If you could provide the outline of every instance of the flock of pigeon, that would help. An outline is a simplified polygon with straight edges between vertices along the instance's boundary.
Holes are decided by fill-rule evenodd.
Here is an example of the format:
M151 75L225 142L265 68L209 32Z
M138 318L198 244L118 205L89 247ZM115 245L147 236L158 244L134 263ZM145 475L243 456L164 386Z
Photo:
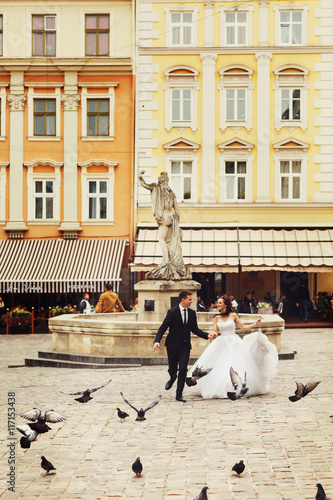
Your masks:
M31 443L37 440L38 435L48 432L51 428L46 423L57 423L65 421L67 418L64 414L50 409L43 414L39 408L34 408L19 415L32 423L15 427L23 435L20 440L21 447L27 449L31 447ZM246 371L243 380L241 378L232 366L229 371L231 382L235 391L227 393L228 398L234 401L238 399L243 398L248 391ZM320 381L304 384L296 382L296 388L295 395L289 397L290 402L295 402L303 398L317 387ZM128 405L136 412L137 416L136 421L141 422L147 419L145 417L146 412L157 405L163 397L160 394L148 407L138 409L127 400L122 392L119 392L127 406ZM105 384L98 387L72 393L59 392L64 394L78 396L80 397L74 399L80 403L86 403L93 399L90 395L109 384L111 379ZM192 372L191 377L186 377L186 384L190 387L196 385L198 380L209 373L213 368L206 369L197 366ZM42 476L45 476L51 472L56 470L52 463L43 456L41 456L41 468L47 472ZM138 456L132 466L132 470L138 478L142 475L143 466ZM318 482L315 500L328 500L322 485ZM244 461L240 459L240 462L235 464L232 469L240 478L245 469ZM208 486L204 486L201 491L193 500L208 500ZM129 418L129 414L117 407L117 412L122 424L128 416Z

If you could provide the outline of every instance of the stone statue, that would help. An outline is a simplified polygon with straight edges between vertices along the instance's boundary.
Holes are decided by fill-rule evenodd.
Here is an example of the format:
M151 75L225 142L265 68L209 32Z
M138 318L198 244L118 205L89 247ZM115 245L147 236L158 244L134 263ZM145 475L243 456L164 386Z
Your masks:
M174 280L191 279L191 273L189 269L185 267L183 260L181 245L182 239L182 231L179 225L179 217L180 217L178 205L175 194L169 186L169 180L167 172L162 172L158 178L158 183L147 184L143 178L144 170L140 172L139 179L141 186L147 189L151 192L153 214L156 220L158 227L158 240L162 249L163 260L159 265L146 274L146 278L150 280L156 280L160 279L167 280Z

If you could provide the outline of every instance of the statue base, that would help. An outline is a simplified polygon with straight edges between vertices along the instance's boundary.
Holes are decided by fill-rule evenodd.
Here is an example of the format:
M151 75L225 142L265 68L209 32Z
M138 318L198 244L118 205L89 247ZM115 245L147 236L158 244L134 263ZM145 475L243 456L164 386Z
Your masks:
M197 294L197 290L200 290L201 284L193 280L145 280L135 284L134 288L138 295L138 321L143 322L147 321L162 322L165 317L168 310L169 309L179 304L179 295L180 291L185 289L191 291L193 295L192 309L196 310Z

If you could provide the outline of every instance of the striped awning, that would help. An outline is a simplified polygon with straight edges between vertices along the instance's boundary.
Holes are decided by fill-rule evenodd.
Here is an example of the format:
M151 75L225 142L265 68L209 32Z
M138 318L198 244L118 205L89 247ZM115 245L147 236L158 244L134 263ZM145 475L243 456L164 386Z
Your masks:
M282 229L276 228L268 229L226 228L191 228L183 227L183 238L182 247L184 262L194 272L238 272L238 266L241 265L243 271L264 270L278 270L316 272L333 271L333 229ZM135 253L132 260L131 271L143 271L150 270L161 262L162 254L157 238L157 228L139 227L136 242Z
M46 293L94 291L99 292L104 291L104 283L109 282L113 284L114 291L119 292L120 274L127 240L70 240L59 239L55 240L0 240L0 292L33 293L42 292Z

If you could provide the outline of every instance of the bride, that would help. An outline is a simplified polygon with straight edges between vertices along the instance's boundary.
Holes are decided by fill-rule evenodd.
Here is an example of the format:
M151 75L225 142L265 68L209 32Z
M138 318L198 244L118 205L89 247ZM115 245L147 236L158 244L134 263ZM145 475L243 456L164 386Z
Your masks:
M244 331L260 326L261 319L250 325L244 326L239 317L233 311L229 296L225 295L217 300L217 306L219 313L214 319L214 331L218 336L205 350L194 365L205 369L213 367L212 372L198 380L195 389L204 399L215 398L227 398L227 391L234 391L229 372L231 366L243 380L246 371L248 392L245 397L268 393L270 387L270 383L277 371L278 356L276 348L260 330L247 335L242 339L235 333L236 325Z

